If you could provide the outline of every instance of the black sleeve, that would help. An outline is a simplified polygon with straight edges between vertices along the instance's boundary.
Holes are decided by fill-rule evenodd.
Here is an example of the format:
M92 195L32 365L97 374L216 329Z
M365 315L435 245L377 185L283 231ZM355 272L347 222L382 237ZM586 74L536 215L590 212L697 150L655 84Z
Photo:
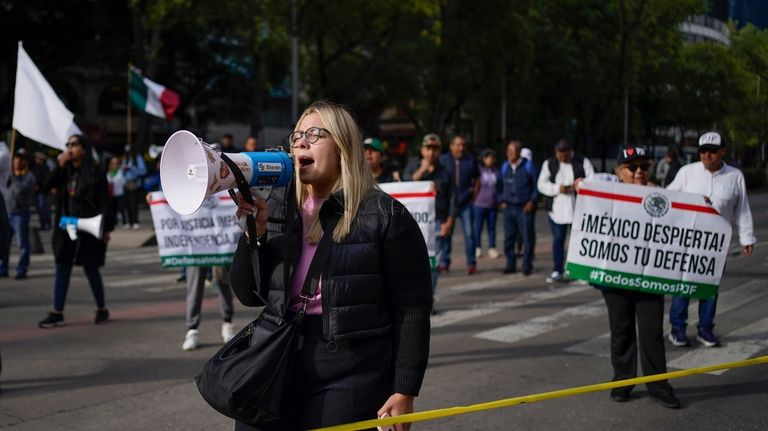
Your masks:
M230 284L233 291L240 302L246 306L255 307L264 305L253 290L256 286L251 258L251 248L244 233L240 238L235 252L233 258L230 270Z
M430 265L426 245L418 225L403 205L398 202L393 207L389 225L382 241L383 253L383 272L393 323L394 368L393 392L415 396L419 393L428 361L430 333L430 315L432 304L431 279Z

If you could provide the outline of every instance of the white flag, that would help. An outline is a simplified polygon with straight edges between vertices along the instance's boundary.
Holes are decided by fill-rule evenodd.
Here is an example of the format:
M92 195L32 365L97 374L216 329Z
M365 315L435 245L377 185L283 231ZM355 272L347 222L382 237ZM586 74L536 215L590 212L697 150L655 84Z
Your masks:
M69 136L82 133L73 120L74 116L64 105L23 48L19 41L15 94L15 100L12 127L28 138L52 147L63 150Z

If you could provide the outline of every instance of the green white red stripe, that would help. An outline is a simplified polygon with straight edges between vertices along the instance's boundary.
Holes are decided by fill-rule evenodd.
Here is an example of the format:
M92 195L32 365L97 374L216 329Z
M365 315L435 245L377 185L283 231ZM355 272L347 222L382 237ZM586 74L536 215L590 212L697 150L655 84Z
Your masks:
M180 104L180 99L178 94L164 86L148 79L142 75L139 69L131 67L130 72L130 99L132 104L136 107L150 114L164 119L168 121L172 120L174 113Z

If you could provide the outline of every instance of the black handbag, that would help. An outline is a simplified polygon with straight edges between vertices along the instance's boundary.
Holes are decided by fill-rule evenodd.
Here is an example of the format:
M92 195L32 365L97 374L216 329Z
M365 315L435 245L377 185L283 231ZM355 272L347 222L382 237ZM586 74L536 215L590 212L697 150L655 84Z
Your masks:
M279 420L295 357L301 345L301 325L308 300L314 296L319 282L321 270L327 259L334 227L339 218L335 218L326 228L310 265L300 296L304 300L302 309L288 318L273 307L260 294L258 263L256 240L248 241L254 244L250 250L255 278L257 285L254 292L266 305L259 317L244 328L218 351L204 366L202 371L195 379L199 392L208 404L223 415L254 426L264 425ZM293 215L290 210L295 207L295 200L289 184L285 241L286 258L290 256L293 231ZM248 224L249 238L255 239L255 221L249 216ZM289 266L286 261L284 273L285 281L289 280ZM243 187L239 188L244 199L251 199L250 192L243 194ZM232 171L242 177L242 173L232 165Z

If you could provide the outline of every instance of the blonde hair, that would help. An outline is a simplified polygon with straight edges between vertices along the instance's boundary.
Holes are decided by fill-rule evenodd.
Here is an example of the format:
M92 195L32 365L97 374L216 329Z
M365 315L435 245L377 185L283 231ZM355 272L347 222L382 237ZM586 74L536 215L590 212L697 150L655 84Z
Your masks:
M339 153L341 173L337 181L333 186L332 193L341 190L344 198L343 213L333 233L333 238L337 243L345 238L350 232L352 224L361 203L365 196L376 184L365 159L362 141L362 134L351 112L345 106L335 103L321 100L313 103L302 114L297 123L296 129L306 116L317 112L324 126L330 133ZM301 183L298 173L299 165L295 163L296 175L296 195L299 208L301 208L310 195L310 185ZM321 227L319 219L319 210L314 214L306 240L313 245L319 242L321 235Z

